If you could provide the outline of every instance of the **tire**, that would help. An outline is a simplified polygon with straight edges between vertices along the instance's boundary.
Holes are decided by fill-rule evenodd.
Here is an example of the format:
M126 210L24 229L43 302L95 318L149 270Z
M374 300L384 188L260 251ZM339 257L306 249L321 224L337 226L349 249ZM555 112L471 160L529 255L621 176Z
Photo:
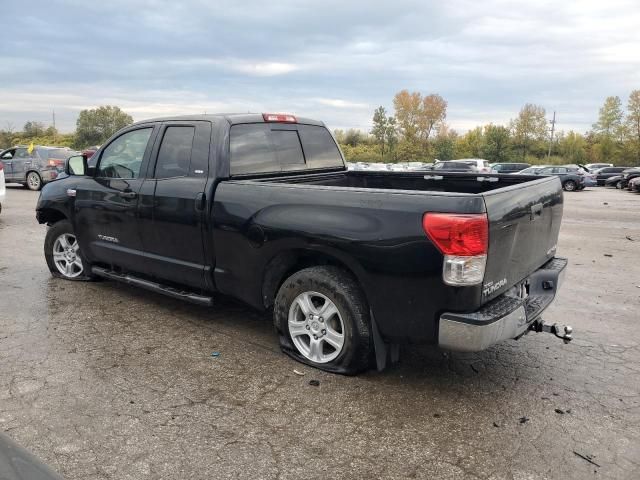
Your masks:
M35 191L39 191L43 185L42 180L39 174L34 171L30 171L27 175L25 186L30 190Z
M577 187L576 183L572 180L567 180L562 186L565 191L575 191Z
M88 281L92 280L96 277L90 273L90 265L83 257L78 247L78 244L70 222L65 219L54 224L48 228L44 244L44 253L47 264L52 276L73 281ZM70 265L68 269L63 266Z
M298 361L321 370L348 375L354 375L371 367L374 356L369 310L366 300L354 277L344 270L331 266L318 266L304 269L288 277L278 291L274 306L274 322L283 352ZM327 310L331 310L327 319L322 316L327 314Z
M615 185L616 189L622 189L622 181L618 181Z

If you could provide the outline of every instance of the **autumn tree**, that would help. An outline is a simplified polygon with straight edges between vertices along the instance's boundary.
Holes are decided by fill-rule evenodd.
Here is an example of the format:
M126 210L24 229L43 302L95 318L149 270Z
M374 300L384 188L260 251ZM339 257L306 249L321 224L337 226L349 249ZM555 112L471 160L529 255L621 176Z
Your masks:
M512 136L515 144L522 149L522 158L524 160L534 141L543 141L547 134L547 122L545 109L543 107L531 104L525 104L523 108L521 109L517 118L511 121L511 126Z
M446 117L447 102L439 95L435 94L431 94L423 97L421 93L402 90L395 95L394 100L395 115L398 125L398 129L402 136L404 141L415 144L409 149L413 151L416 145L420 146L424 153L428 153L429 141L433 135L443 123Z
M611 96L606 98L604 103L599 112L598 121L593 125L593 129L597 136L599 157L601 161L609 161L612 157L616 157L619 149L618 143L623 135L623 119L624 117L621 100L618 96Z
M85 147L90 145L101 144L116 132L122 128L133 123L133 118L116 106L101 106L95 109L82 110L80 113L76 123L77 128L76 133L76 147Z

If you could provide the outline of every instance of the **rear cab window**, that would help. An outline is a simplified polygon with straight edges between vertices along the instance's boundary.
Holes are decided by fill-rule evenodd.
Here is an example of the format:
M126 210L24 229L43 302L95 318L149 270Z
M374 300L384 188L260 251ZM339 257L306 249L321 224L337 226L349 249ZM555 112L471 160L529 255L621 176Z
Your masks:
M230 162L231 176L255 173L274 173L286 171L299 171L329 168L344 167L344 162L339 150L332 136L324 126L297 124L271 123L234 124L230 130Z

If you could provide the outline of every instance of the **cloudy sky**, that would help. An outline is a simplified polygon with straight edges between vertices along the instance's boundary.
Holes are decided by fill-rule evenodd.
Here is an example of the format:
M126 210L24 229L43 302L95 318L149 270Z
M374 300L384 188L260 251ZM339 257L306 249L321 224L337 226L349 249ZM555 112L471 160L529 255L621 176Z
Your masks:
M508 122L525 102L543 105L550 115L556 109L560 129L586 131L596 119L597 111L607 95L619 95L625 104L629 91L640 88L640 0L525 1L521 2L492 0L406 1L293 0L251 1L183 0L179 1L127 0L34 2L24 1L3 2L0 12L3 22L0 44L0 129L10 123L19 130L28 119L51 123L51 111L55 109L58 129L72 131L79 110L105 104L118 105L137 119L181 113L288 111L324 120L332 128L369 128L374 107L382 104L392 111L392 96L403 88L442 95L449 103L447 122L461 132L479 124Z

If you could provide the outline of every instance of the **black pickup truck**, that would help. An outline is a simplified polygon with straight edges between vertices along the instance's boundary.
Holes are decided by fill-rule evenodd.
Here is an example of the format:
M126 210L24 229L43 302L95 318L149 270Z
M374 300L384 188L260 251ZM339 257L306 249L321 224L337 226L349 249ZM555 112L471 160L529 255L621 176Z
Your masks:
M44 186L37 207L37 221L49 226L43 250L52 275L70 280L113 279L207 306L213 305L215 293L233 296L260 310L271 309L283 351L299 361L332 372L353 374L395 357L400 343L428 343L454 350L478 351L506 339L517 338L530 330L551 331L568 342L571 330L543 324L539 315L552 302L567 261L554 256L564 207L559 178L452 172L394 172L348 171L336 142L323 123L280 113L189 116L142 121L117 132L90 160L74 156L66 162L67 176Z

